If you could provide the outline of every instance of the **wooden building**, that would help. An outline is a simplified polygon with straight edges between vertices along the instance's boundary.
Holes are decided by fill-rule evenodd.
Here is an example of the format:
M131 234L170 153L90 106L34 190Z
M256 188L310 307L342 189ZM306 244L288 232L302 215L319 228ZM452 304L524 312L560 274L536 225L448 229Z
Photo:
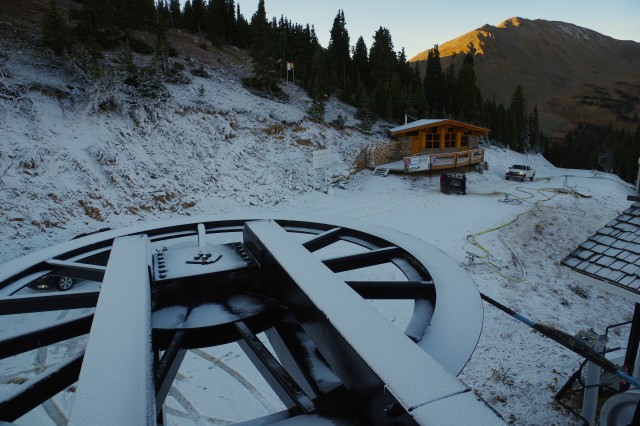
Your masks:
M466 151L478 148L480 136L486 135L490 130L482 127L450 119L422 119L389 129L392 136L400 140L402 146L407 148L405 154L409 155L409 146L410 148L410 155L431 154Z

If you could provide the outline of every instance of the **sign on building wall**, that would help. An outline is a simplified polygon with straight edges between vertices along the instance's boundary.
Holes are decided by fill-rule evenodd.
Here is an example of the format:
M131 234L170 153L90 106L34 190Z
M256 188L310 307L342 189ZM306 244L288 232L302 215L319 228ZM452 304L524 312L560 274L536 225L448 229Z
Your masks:
M405 157L404 162L405 172L414 172L421 171L430 170L431 160L431 155L419 155L417 156Z

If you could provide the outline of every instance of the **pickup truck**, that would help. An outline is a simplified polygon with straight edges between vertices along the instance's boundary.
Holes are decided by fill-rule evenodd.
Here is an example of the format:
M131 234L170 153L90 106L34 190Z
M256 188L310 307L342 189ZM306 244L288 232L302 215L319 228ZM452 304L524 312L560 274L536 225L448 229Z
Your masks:
M505 177L506 180L515 179L519 180L523 182L528 177L532 182L535 176L535 171L530 166L524 165L520 165L516 164L511 166L507 171Z

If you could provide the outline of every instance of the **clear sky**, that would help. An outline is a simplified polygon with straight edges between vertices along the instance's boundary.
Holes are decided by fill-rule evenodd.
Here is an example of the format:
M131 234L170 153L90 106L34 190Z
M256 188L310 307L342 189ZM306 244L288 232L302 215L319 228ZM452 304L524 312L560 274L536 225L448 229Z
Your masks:
M440 44L487 24L494 25L515 16L532 20L537 19L568 22L620 40L632 40L640 42L640 0L453 0L340 0L321 0L317 1L299 0L264 0L268 18L284 15L297 24L314 24L321 45L327 47L332 23L339 9L343 9L352 46L361 35L369 49L374 33L381 26L389 29L397 52L404 46L408 59L436 44ZM236 0L240 4L241 12L248 21L257 9L258 0Z

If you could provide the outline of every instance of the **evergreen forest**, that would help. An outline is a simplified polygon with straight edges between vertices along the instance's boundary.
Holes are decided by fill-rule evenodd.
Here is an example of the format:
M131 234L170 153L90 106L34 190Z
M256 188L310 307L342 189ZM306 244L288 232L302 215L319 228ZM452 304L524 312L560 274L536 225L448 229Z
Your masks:
M163 82L178 83L189 81L183 74L184 66L175 58L179 55L167 40L167 30L178 29L206 37L215 47L233 46L250 51L254 66L253 76L243 79L246 86L266 96L284 96L280 88L285 79L292 79L294 71L296 83L303 86L313 100L309 115L315 119L323 121L325 101L332 95L356 107L361 129L367 132L379 117L391 123L402 123L407 118L451 118L490 128L489 140L520 152L541 152L557 166L611 170L628 180L635 180L636 160L640 150L638 131L631 133L615 129L610 126L581 125L562 140L550 139L540 132L537 104L529 111L522 86L514 87L510 103L506 105L484 98L476 80L473 49L468 52L457 67L453 64L443 69L437 44L429 50L424 71L408 62L404 49L396 50L389 30L381 26L374 34L369 45L360 34L354 42L347 29L347 21L343 11L338 11L333 22L328 47L321 47L313 25L294 23L284 16L268 18L264 0L260 0L256 11L247 19L234 0L187 0L181 8L180 0L74 0L79 4L65 15L54 0L50 0L42 22L42 45L56 55L76 58L70 62L101 75L106 73L86 64L97 63L103 50L120 50L121 79L144 95L163 97ZM154 56L149 67L136 67L131 59L131 52ZM156 46L151 46L132 35L137 31L155 32ZM190 72L195 75L207 72L201 68Z

